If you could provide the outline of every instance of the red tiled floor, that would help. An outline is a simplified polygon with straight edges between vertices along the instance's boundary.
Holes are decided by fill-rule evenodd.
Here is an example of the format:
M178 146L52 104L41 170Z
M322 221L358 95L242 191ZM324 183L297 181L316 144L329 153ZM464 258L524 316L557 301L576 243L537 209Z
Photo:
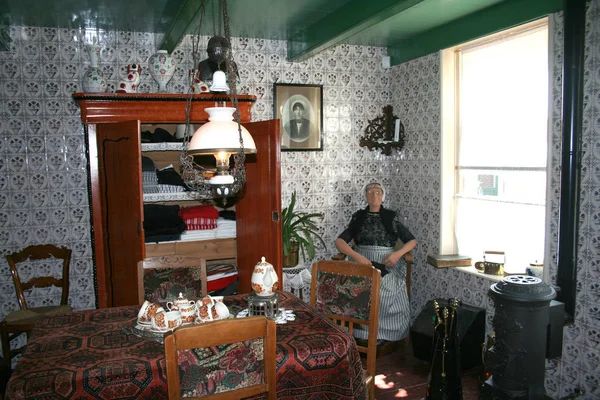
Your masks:
M430 363L419 360L412 355L412 349L408 340L400 349L395 352L379 357L377 360L376 370L377 374L375 382L376 388L376 398L379 400L398 399L411 400L424 399L426 396L426 392ZM474 400L479 398L479 378L480 368L476 367L467 371L463 371L462 383L463 393L463 400ZM367 359L363 358L363 362Z

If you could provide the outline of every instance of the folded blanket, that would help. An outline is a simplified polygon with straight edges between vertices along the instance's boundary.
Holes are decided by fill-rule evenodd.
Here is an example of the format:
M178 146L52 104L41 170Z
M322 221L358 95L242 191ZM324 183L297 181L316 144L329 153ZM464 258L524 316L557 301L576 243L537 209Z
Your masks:
M185 188L185 184L180 174L171 166L169 167L163 168L157 171L157 176L158 184L171 185L176 186L180 186Z
M219 214L217 210L214 206L208 205L199 205L201 206L186 207L182 207L179 212L179 216L183 219L196 218L206 218L215 219L219 218Z
M185 224L178 214L180 207L176 205L144 204L144 223L143 225L147 235L151 234L151 232L157 232L163 229L172 229L174 233L182 233L185 229Z
M222 218L229 220L236 220L236 212L232 210L223 210L219 212L219 216Z
M145 243L155 243L162 242L175 241L179 241L181 238L181 234L157 234L155 235L145 235Z

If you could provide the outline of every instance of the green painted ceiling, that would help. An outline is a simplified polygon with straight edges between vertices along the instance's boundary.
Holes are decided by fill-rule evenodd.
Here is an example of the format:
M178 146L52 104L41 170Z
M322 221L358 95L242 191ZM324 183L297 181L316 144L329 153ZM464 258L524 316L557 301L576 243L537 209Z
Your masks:
M467 40L539 18L562 9L563 0L227 0L232 36L288 40L288 55L291 60L301 60L337 43L385 46L392 58L392 64L400 63ZM157 34L161 48L172 50L183 36L194 32L202 15L201 34L212 35L216 33L218 18L218 0L0 0L0 32L10 25L69 28L84 28L152 32ZM9 45L0 33L0 47Z

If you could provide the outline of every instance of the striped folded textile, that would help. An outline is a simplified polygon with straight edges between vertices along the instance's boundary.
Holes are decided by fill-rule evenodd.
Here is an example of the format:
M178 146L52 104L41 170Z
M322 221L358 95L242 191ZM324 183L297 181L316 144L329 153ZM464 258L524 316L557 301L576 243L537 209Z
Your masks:
M186 225L186 230L194 230L213 229L217 229L217 220L213 218L205 218L201 217L199 218L185 218L184 221Z
M164 184L158 184L158 192L161 193L177 193L184 192L185 188L181 186Z
M154 163L150 158L143 156L142 159L142 183L143 193L158 193L158 180Z

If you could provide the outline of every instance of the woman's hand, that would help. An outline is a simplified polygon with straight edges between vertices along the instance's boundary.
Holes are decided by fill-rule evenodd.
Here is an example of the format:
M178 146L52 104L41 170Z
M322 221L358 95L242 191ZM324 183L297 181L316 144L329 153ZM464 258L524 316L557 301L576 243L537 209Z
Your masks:
M384 260L384 264L389 267L392 267L396 265L402 257L405 254L409 252L416 247L417 242L415 238L405 244L399 249L396 251L392 252L386 256Z
M394 267L399 261L403 254L398 251L388 254L384 259L384 264L388 267Z

